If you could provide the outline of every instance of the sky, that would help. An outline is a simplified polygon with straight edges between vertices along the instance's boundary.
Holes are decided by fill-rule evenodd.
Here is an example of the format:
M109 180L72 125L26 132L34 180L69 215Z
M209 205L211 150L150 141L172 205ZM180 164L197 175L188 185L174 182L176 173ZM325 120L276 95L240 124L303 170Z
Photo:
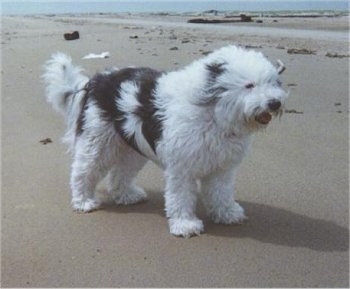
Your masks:
M163 2L186 2L189 0L101 0L104 2L158 2L156 1ZM13 2L72 2L72 0L0 0L0 3ZM314 1L315 2L346 2L343 0L309 0L310 2ZM76 0L73 2L100 2L97 0ZM213 3L218 1L222 2L225 1L229 2L236 1L242 1L240 0L212 0L208 2L213 2ZM275 2L281 2L286 0L262 0L260 1ZM289 0L289 2L293 1L294 2L305 2L305 0ZM190 0L193 2L207 2L209 1L197 0ZM257 2L257 0L244 0L247 2ZM350 0L348 1L350 4Z

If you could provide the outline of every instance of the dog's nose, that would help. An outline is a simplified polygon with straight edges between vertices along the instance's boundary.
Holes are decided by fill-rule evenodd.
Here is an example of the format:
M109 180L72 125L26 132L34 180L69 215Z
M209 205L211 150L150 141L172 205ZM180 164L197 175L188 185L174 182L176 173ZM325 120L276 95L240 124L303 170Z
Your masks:
M281 102L278 100L272 100L268 102L268 106L270 110L274 111L278 110L281 106Z

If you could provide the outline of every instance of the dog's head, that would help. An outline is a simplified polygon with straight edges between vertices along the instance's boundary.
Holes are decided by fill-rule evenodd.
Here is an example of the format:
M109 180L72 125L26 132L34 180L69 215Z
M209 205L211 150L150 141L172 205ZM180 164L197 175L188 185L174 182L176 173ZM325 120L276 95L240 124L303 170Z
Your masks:
M204 63L207 75L207 81L208 85L201 96L200 101L202 104L214 107L214 116L219 125L231 130L251 132L258 129L266 127L274 116L281 116L284 104L288 94L281 87L280 75L286 69L280 60L276 66L272 65L262 53L233 46L229 46L221 49L209 55L204 59Z

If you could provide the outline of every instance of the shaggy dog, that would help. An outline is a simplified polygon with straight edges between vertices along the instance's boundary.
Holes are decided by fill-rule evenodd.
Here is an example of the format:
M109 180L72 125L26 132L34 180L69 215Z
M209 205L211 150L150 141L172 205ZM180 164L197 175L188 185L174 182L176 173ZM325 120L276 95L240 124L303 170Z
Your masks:
M245 218L244 210L234 199L233 181L235 172L249 148L252 134L268 125L273 116L281 115L287 94L281 87L280 75L285 68L280 61L275 68L262 53L228 45L181 69L170 72L163 72L144 67L135 67L107 70L90 78L84 75L81 68L73 66L70 56L58 52L46 63L43 77L47 86L47 100L65 117L67 128L64 140L68 145L73 156L71 176L72 204L74 211L89 212L98 208L101 202L94 196L97 183L107 175L108 192L116 203L126 205L144 201L147 197L145 191L134 183L135 177L149 159L164 169L166 181L165 196L165 209L172 235L188 237L203 232L203 222L197 218L195 212L197 195L201 196L208 213L214 222L227 224L242 222Z

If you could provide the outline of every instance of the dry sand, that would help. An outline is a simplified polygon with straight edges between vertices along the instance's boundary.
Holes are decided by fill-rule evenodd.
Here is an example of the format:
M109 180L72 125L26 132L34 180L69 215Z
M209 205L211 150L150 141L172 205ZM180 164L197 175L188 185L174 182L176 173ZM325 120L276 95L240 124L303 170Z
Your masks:
M268 18L262 25L189 25L170 17L122 17L103 15L99 16L63 17L56 16L2 17L2 65L1 69L2 127L2 280L1 287L349 287L349 258L348 251L349 191L348 174L349 58L328 58L325 53L348 54L348 18L322 19L322 30L314 29L320 19L302 19L303 25L296 19L281 20L273 25ZM75 62L85 67L90 74L109 66L143 65L166 70L180 67L216 48L232 43L257 47L273 60L279 58L286 64L287 69L283 76L284 85L290 92L285 114L264 132L256 135L251 153L240 168L237 178L237 197L246 210L250 220L241 226L215 225L208 219L199 205L199 215L204 219L206 232L202 235L188 239L177 238L169 234L163 207L164 182L161 170L149 163L140 174L138 181L149 193L149 201L135 206L121 207L108 205L103 209L90 214L76 214L70 208L69 175L70 157L60 139L64 131L63 121L45 101L43 85L40 81L41 66L53 51L63 51L71 54ZM112 56L107 59L81 60L84 55L109 51ZM62 33L79 30L81 39L72 41L64 41ZM315 50L315 55L287 54L289 48ZM45 145L38 141L49 138L53 141Z

